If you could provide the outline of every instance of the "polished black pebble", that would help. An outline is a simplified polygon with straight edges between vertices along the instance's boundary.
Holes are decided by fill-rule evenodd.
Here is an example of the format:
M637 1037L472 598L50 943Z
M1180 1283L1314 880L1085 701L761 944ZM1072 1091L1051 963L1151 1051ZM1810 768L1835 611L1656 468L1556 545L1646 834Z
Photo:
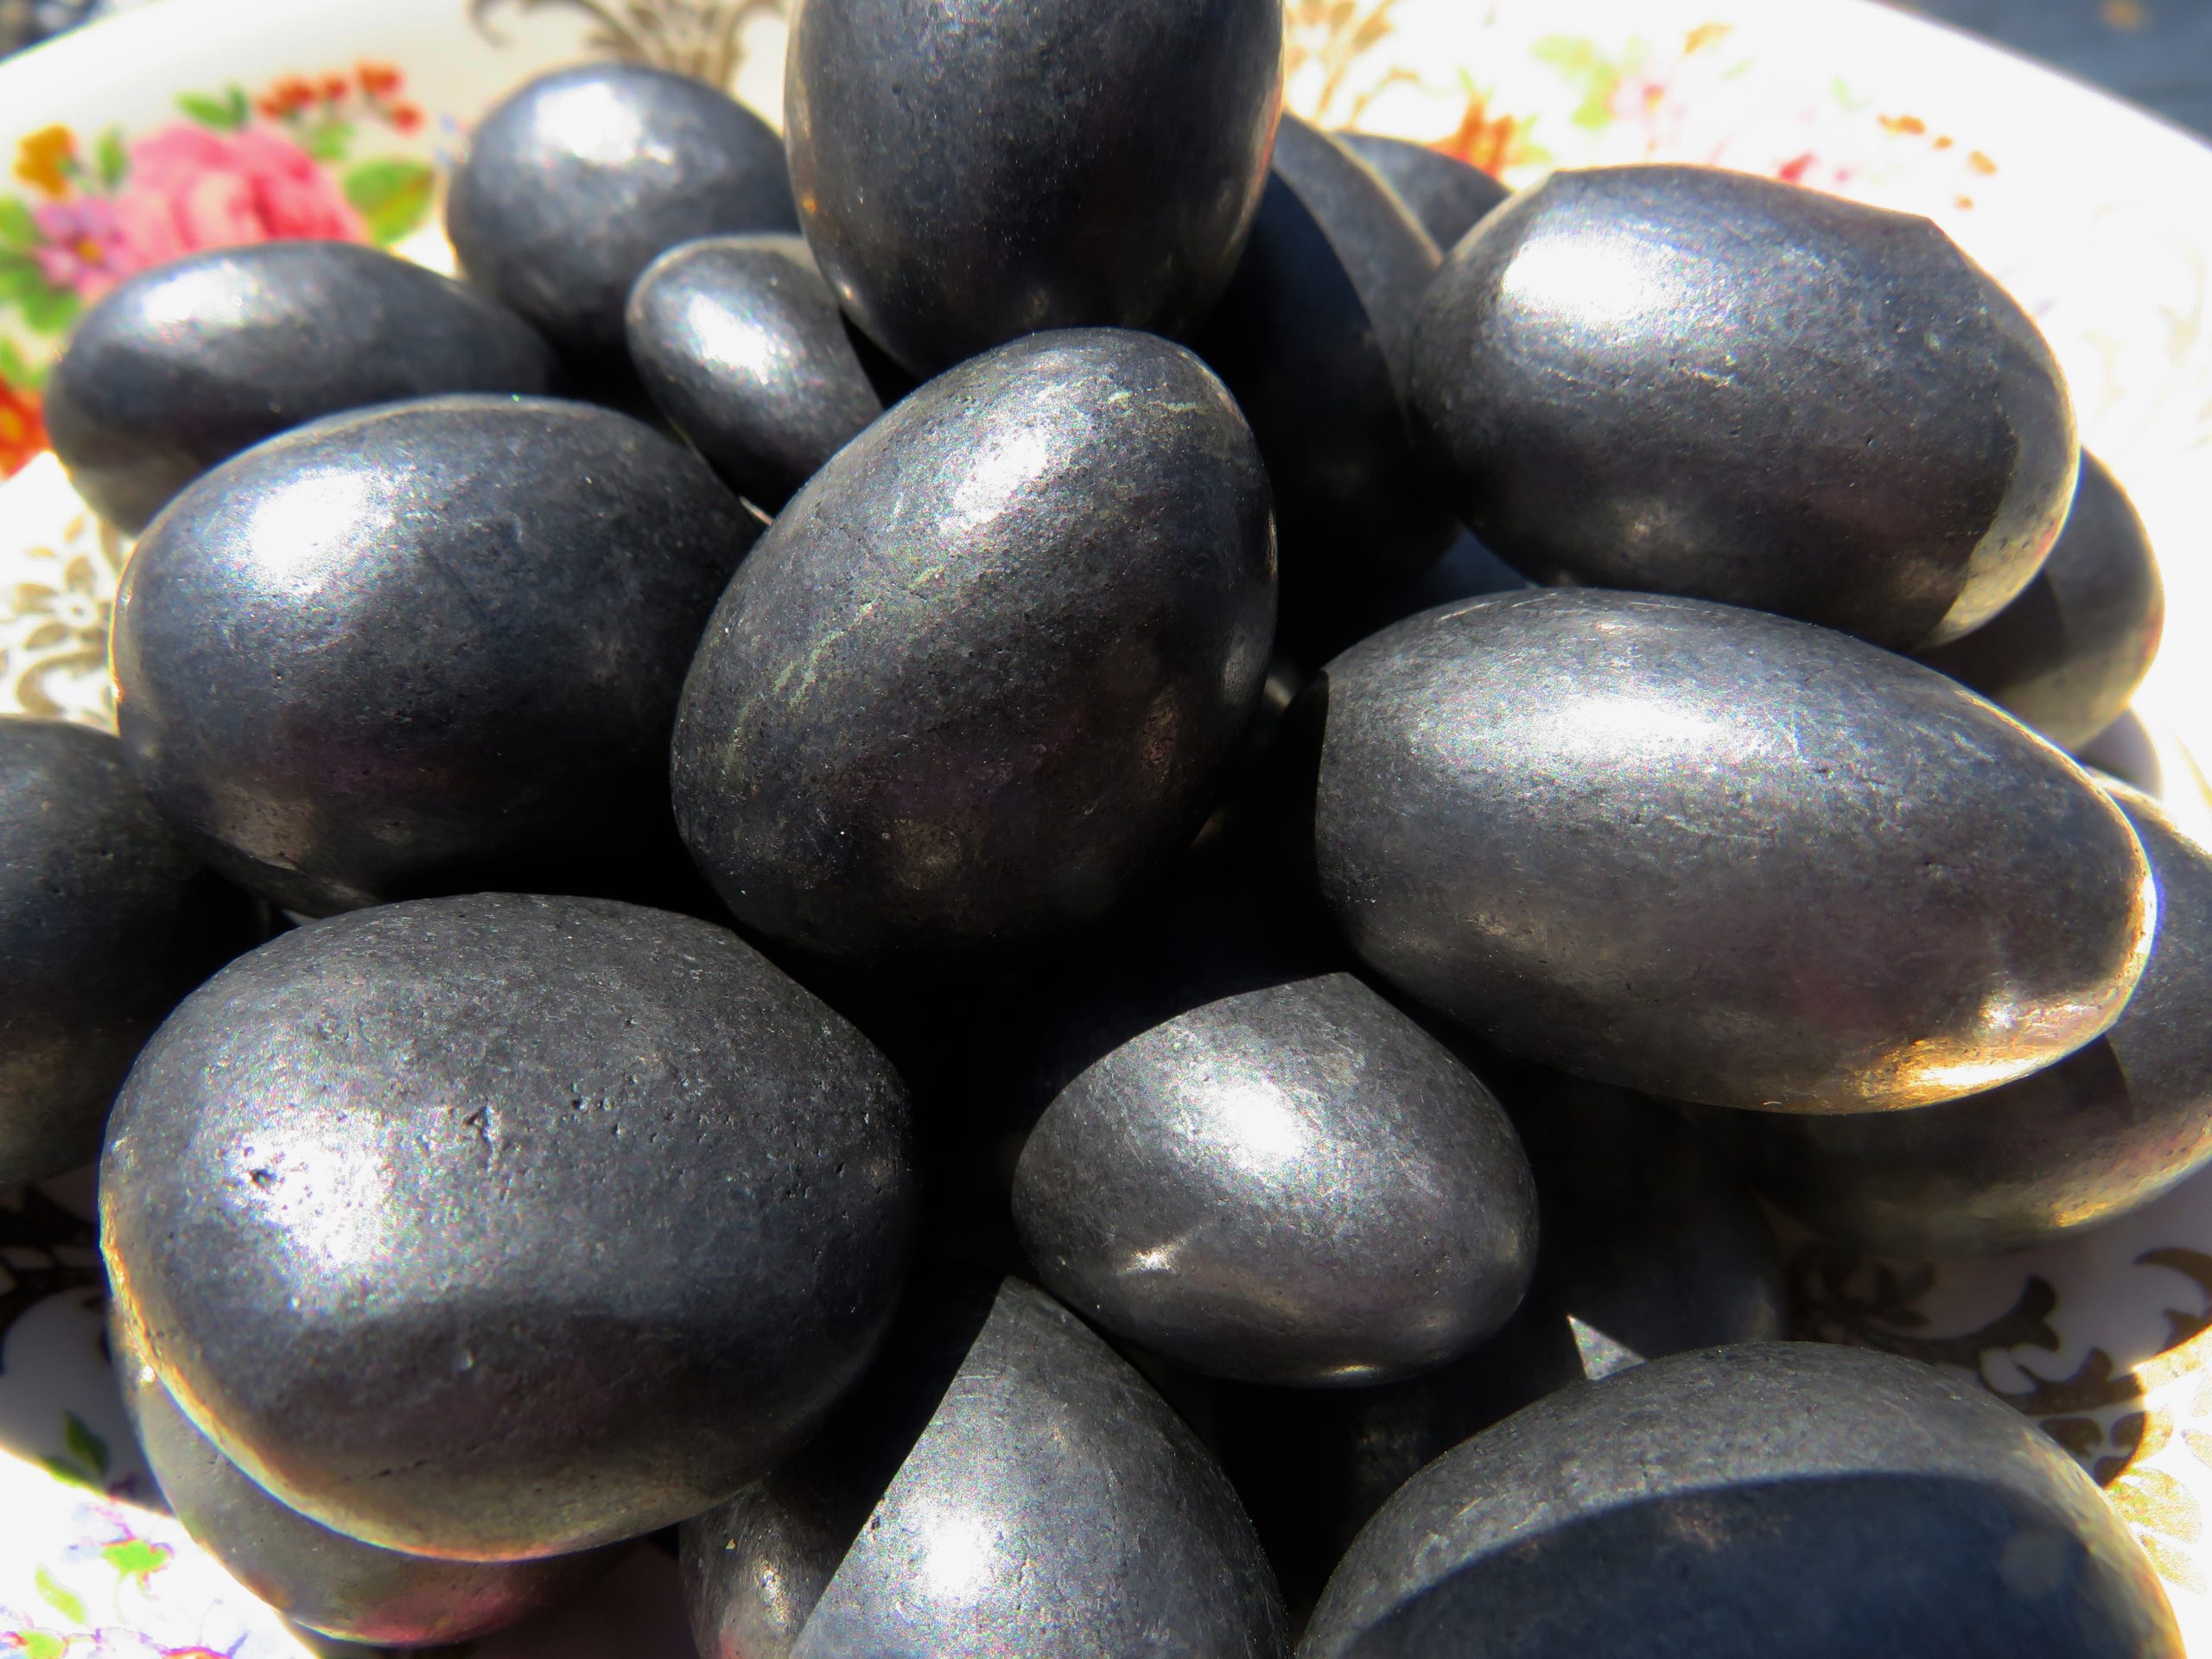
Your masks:
M1442 554L1457 532L1438 479L1415 457L1400 396L1409 367L1405 354L1421 298L1440 263L1435 245L1376 175L1330 136L1287 116L1278 131L1273 171L1249 243L1219 304L1193 346L1222 376L1254 428L1274 490L1281 553L1282 632L1294 650L1334 625L1344 607L1389 588Z
M936 1659L1060 1659L1063 1655L1187 1654L1215 1659L1272 1659L1288 1651L1281 1604L1249 1524L1211 1455L1142 1376L1042 1291L1008 1279L992 1299L950 1298L920 1332L893 1344L880 1371L799 1460L684 1529L683 1555L694 1629L704 1659L831 1659L855 1654Z
M1226 283L1258 207L1281 103L1282 17L1278 0L1034 0L1012 10L989 0L810 0L793 20L785 72L785 111L791 179L808 239L849 315L909 371L926 375L1027 332L1103 324L1177 334L1199 320Z
M1511 192L1491 175L1429 146L1391 137L1344 130L1336 137L1382 176L1442 251L1449 252L1478 221L1508 199Z
M2102 462L2085 451L2066 524L2037 577L1998 615L1963 638L1920 653L1920 659L1981 692L2030 726L2069 750L2085 747L2123 712L2157 654L2165 613L2163 587L2146 533L2126 494Z
M852 333L802 238L790 234L709 238L671 250L646 270L628 301L626 328L632 362L659 410L735 491L772 515L839 448L909 388L874 349Z
M1909 1360L1821 1344L1750 1344L1662 1359L1550 1397L1438 1459L1405 1485L1363 1533L1337 1571L1300 1645L1303 1659L1699 1659L1757 1653L1802 1659L1929 1659L2030 1651L2084 1659L2181 1659L2182 1640L2152 1562L2090 1479L2036 1424L1974 1383Z
M97 1156L110 1104L139 1047L178 1001L230 958L257 941L265 929L262 906L197 864L132 782L113 736L64 721L0 718L0 1186L51 1178Z
M286 1508L243 1473L181 1412L117 1320L110 1332L115 1366L130 1421L164 1502L191 1536L251 1594L302 1627L341 1640L393 1647L442 1646L491 1633L560 1602L603 1573L620 1558L620 1547L524 1563L445 1562L383 1549L336 1533Z
M783 148L776 132L749 110L702 81L640 64L603 62L557 70L524 85L484 118L451 181L446 225L466 276L541 329L582 376L619 384L628 372L623 314L633 283L658 255L684 242L723 233L798 229Z
M1388 1381L1447 1362L1494 1332L1519 1302L1535 1263L1536 1192L1518 1141L1501 1107L1451 1052L1351 975L1293 980L1195 1006L1122 1044L1077 1076L1044 1113L1022 1154L1014 1185L1014 1223L1044 1281L1065 1301L1114 1333L1209 1375L1290 1385L1348 1386Z
M1076 330L1025 338L960 366L904 400L839 453L782 512L723 596L686 683L672 750L677 823L698 864L745 925L817 959L881 973L909 961L1005 950L1097 918L1185 848L1205 818L1259 696L1273 627L1275 578L1266 479L1249 432L1222 385L1182 347L1132 331Z
M2150 798L2117 785L2110 791L2139 836L2160 896L2151 953L2141 979L2115 1024L2101 1037L2056 1064L1999 1089L1910 1112L1783 1118L1772 1114L1717 1114L1708 1126L1738 1148L1753 1180L1775 1204L1826 1236L1891 1255L1947 1257L2024 1249L2113 1218L2151 1201L2212 1160L2212 855L2183 835Z
M134 551L118 601L113 645L120 730L132 771L161 810L215 867L289 909L315 915L399 897L488 888L659 893L664 867L679 865L660 760L689 659L714 603L759 528L696 456L631 418L578 403L461 397L398 404L327 420L256 448L194 486Z
M1416 435L1451 478L1465 524L1510 564L1537 579L1689 594L1801 617L1905 650L1962 635L1999 611L2032 578L2058 532L2073 489L2077 453L2070 403L2050 350L2022 310L1932 223L1745 174L1694 167L1645 165L1560 172L1501 207L1456 249L1429 290L1414 337L1410 408Z
M369 1543L455 1560L513 1560L566 1553L658 1529L715 1504L801 1445L874 1354L903 1279L915 1210L905 1090L861 1033L729 931L691 918L601 900L485 895L388 906L303 927L245 957L188 1000L149 1044L118 1102L100 1175L102 1243L118 1300L160 1379L223 1452L289 1507Z
M1519 1056L1649 1094L1715 1105L1834 1113L1923 1106L2026 1075L2090 1042L2118 1017L2146 957L2156 899L2142 852L2120 811L2061 753L1942 675L1829 630L1694 599L1590 590L1542 590L1473 600L1393 626L1332 661L1289 717L1313 776L1313 853L1322 894L1359 957L1407 992Z
M560 369L547 342L512 312L468 287L377 249L334 241L273 243L199 253L137 275L114 289L77 324L45 387L44 417L50 438L76 489L104 518L135 534L197 476L264 439L327 414L446 391L543 394L559 390Z

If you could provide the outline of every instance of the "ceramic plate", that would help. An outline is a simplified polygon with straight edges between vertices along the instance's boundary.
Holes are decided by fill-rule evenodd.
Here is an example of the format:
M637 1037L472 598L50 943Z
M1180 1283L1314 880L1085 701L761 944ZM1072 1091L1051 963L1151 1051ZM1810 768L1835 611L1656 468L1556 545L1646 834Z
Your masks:
M2190 750L2212 754L2212 340L2205 331L2212 149L2138 111L1961 36L1855 0L1291 0L1291 108L1315 119L1425 140L1522 184L1554 167L1646 159L1708 162L1759 171L1935 218L2031 309L2068 371L2085 436L2133 493L2159 549L2171 606L2165 647L2130 720L2099 755L2153 786L2199 835L2212 833L2212 809ZM308 234L375 241L432 264L450 263L438 228L443 179L471 124L505 89L548 66L598 54L642 58L724 81L772 119L779 110L783 0L162 0L0 67L0 709L108 721L107 608L127 547L91 518L43 450L37 389L74 316L130 272L195 247ZM1882 1263L1799 1243L1792 1258L1798 1332L1915 1355L1964 1372L2031 1414L2102 1484L2157 1562L2197 1654L2212 1655L2212 1175L2069 1244L1980 1263ZM100 1284L83 1178L0 1196L0 1652L47 1659L273 1659L303 1649L162 1516L123 1420L100 1344ZM475 1646L480 1659L687 1656L667 1559L647 1548L576 1610Z

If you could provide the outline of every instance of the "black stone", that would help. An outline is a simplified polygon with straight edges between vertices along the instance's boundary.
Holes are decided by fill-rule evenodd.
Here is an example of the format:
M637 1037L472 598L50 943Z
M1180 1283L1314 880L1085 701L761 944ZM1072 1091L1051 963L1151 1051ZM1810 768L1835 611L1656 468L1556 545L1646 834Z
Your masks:
M1510 197L1511 192L1491 175L1429 146L1392 137L1346 131L1335 136L1382 176L1442 251L1449 252L1476 223Z

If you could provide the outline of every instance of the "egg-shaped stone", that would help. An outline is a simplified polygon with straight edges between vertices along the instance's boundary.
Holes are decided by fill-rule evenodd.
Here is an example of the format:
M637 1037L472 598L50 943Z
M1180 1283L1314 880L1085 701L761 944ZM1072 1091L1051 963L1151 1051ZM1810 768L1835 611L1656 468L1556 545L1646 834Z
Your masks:
M1294 645L1332 623L1346 603L1373 595L1439 556L1458 532L1438 479L1416 455L1399 396L1408 369L1405 354L1422 296L1440 262L1434 245L1379 176L1328 134L1287 117L1278 132L1272 174L1251 236L1228 288L1193 345L1227 383L1255 430L1274 490L1281 561L1282 630Z
M97 1156L110 1105L138 1048L182 997L265 932L264 907L197 863L130 779L119 743L110 734L57 719L0 718L0 1186L51 1178Z
M990 0L810 0L793 18L785 69L785 114L791 179L806 236L847 313L908 371L928 375L1027 332L1103 325L1177 334L1198 320L1226 284L1258 207L1280 110L1283 22L1279 0L1033 0L1012 10Z
M1995 617L1963 638L1920 653L1920 659L1975 689L2064 748L2079 751L2120 715L2157 655L2164 619L2164 589L2144 525L2123 489L2101 461L2085 451L2065 526L2036 578Z
M855 1654L1050 1659L1070 1654L1170 1654L1256 1659L1287 1654L1282 1605L1249 1522L1205 1447L1138 1372L1044 1292L1007 1279L993 1295L934 1297L893 1340L877 1371L799 1459L684 1529L682 1550L693 1625L704 1659L830 1659Z
M303 927L240 959L185 1003L143 1052L118 1105L101 1172L102 1243L118 1297L161 1382L223 1452L287 1506L366 1542L445 1560L513 1560L568 1553L672 1524L721 1500L798 1446L867 1364L888 1322L904 1271L915 1209L905 1088L879 1052L837 1015L724 928L599 899L481 895L386 906Z
M2154 801L2116 785L2110 791L2139 836L2160 895L2147 966L2118 1020L2104 1035L2050 1066L1994 1090L1908 1112L1788 1116L1772 1114L1716 1114L1708 1125L1741 1154L1752 1180L1772 1202L1825 1236L1888 1255L1950 1257L2025 1249L2114 1218L2152 1200L2212 1160L2212 855L2179 831Z
M1510 191L1491 175L1433 146L1383 136L1344 130L1335 136L1382 176L1442 251L1449 252L1476 223L1510 197Z
M773 128L705 80L634 62L594 62L557 70L526 83L492 110L476 128L450 183L446 226L466 277L539 327L582 376L619 385L628 376L623 315L632 284L656 257L676 245L709 235L799 228L782 144Z
M1826 1659L1878 1654L1914 1659L2024 1651L2096 1659L2180 1659L2182 1639L2152 1563L2090 1478L2031 1421L1971 1382L1910 1360L1821 1344L1751 1344L1671 1357L1549 1397L1430 1464L1382 1508L1339 1566L1301 1643L1301 1659L1575 1659L1597 1653L1666 1659L1740 1651Z
M686 683L672 748L677 823L699 866L747 927L825 962L881 970L903 961L1008 949L1099 916L1185 847L1202 823L1255 703L1266 672L1275 601L1267 480L1249 431L1222 385L1181 346L1132 331L1080 330L1027 337L962 365L908 397L838 453L779 517L721 599Z
M1032 1132L1014 1177L1014 1220L1030 1258L1055 1294L1109 1331L1208 1375L1293 1385L1351 1386L1386 1381L1445 1363L1491 1334L1517 1306L1535 1264L1536 1193L1527 1162L1503 1109L1452 1052L1351 975L1301 978L1203 1003L1146 1030L1095 1062L1058 1094Z
M908 389L901 375L846 321L803 238L789 234L709 238L671 250L648 267L630 296L626 327L632 363L657 406L734 491L772 515L833 454Z
M690 658L719 594L759 528L696 454L632 419L589 404L455 396L336 416L256 448L194 485L135 550L118 599L113 644L120 731L133 772L164 816L219 870L293 911L316 915L393 898L485 888L652 892L660 864L679 864L660 760Z
M548 343L515 314L473 289L378 249L337 241L270 243L196 253L131 276L95 305L75 327L44 388L43 416L52 444L79 493L105 518L133 534L205 471L270 436L328 414L444 392L543 394L559 390L560 368Z
M1334 659L1290 717L1313 761L1313 850L1322 895L1363 961L1498 1047L1560 1069L1664 1097L1735 1107L1841 1113L1923 1106L2022 1077L2083 1046L2117 1019L2147 956L2157 896L2140 847L2120 810L2062 753L1944 676L1833 631L1697 599L1593 590L1540 590L1475 600L1395 624Z
M134 1347L124 1320L111 1323L111 1345L127 1413L164 1502L194 1540L251 1594L298 1625L340 1640L392 1647L443 1646L491 1633L563 1601L615 1563L620 1547L513 1564L444 1561L378 1548L327 1529L287 1508L244 1474L184 1414Z
M1761 177L1708 168L1644 165L1560 172L1497 210L1455 250L1428 291L1414 337L1410 410L1416 435L1451 478L1461 518L1509 563L1537 579L1688 594L1797 616L1906 650L1963 635L1999 611L2035 575L2063 523L2078 462L2071 404L2054 358L2027 315L1931 222Z

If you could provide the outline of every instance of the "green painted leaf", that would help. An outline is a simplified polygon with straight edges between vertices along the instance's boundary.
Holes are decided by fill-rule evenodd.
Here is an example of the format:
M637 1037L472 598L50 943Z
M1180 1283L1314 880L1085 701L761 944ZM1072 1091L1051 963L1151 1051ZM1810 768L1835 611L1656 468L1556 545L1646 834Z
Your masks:
M0 305L11 302L21 305L49 290L38 264L27 255L0 252Z
M64 1411L65 1442L71 1452L84 1463L103 1475L108 1471L110 1460L109 1447L105 1440L94 1432L75 1413Z
M234 86L228 99L194 93L181 93L177 99L178 107L188 117L202 124L219 130L235 131L245 126L246 113L244 94Z
M21 1643L23 1659L65 1659L70 1639L66 1636L50 1631L33 1630L25 1631L10 1633Z
M14 340L0 338L0 380L16 388L35 391L41 389L46 377L42 369L35 369L25 360Z
M365 163L346 174L343 186L348 201L361 213L373 239L381 245L397 242L419 227L429 214L435 188L435 171L428 164L402 160L386 160Z
M82 307L79 296L72 290L48 288L41 285L38 292L25 296L19 302L24 324L36 334L57 334L68 327L75 319Z
M16 198L0 198L0 247L29 248L39 245L43 240L29 206Z
M102 1559L120 1575L143 1579L163 1568L168 1563L173 1553L168 1546L143 1539L130 1538L103 1548L100 1552Z
M340 121L333 121L311 129L302 136L302 144L311 156L326 162L343 162L349 152L355 131L352 124Z
M103 186L111 192L122 183L128 172L129 162L121 128L111 126L100 137L96 146L96 162Z
M81 1624L86 1621L86 1611L83 1601L62 1585L43 1567L36 1570L35 1582L38 1593L46 1603L72 1622Z

